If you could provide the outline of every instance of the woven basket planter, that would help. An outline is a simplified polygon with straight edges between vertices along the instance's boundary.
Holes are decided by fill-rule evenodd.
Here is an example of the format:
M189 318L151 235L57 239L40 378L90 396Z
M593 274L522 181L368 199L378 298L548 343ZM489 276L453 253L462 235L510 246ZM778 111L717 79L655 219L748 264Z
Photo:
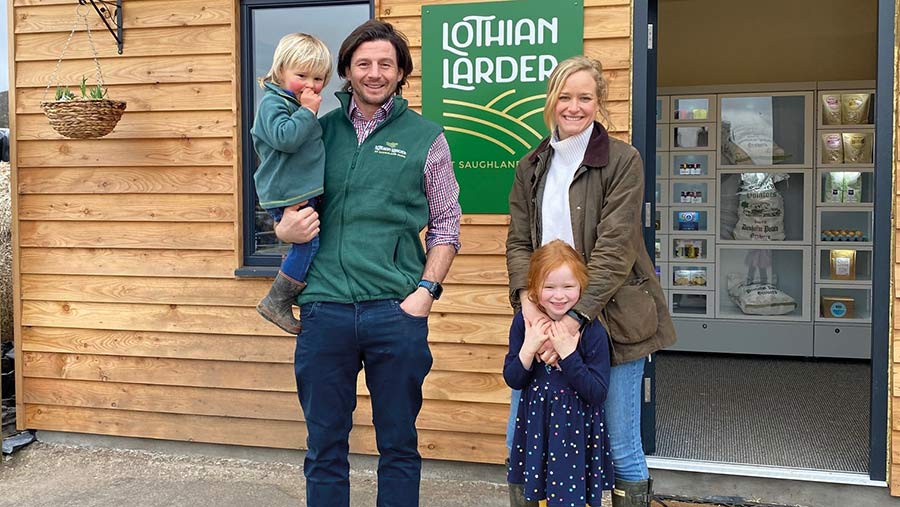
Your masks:
M76 99L65 101L41 101L41 106L53 129L63 136L75 139L90 139L103 137L112 131L120 119L126 107L126 102L106 99L92 100L80 100Z

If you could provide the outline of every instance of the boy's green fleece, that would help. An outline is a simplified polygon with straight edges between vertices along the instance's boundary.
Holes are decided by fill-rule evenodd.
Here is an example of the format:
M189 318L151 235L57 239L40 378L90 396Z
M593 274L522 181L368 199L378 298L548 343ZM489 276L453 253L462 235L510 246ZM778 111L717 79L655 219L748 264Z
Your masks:
M310 110L301 106L297 100L275 84L264 82L265 94L258 106L254 123L251 131L254 147L259 157L259 166L254 174L254 180L261 207L265 209L279 208L296 204L323 193L325 154L321 128L315 114Z
M402 299L415 290L424 269L425 255L419 233L429 222L429 209L424 187L425 162L432 143L442 131L441 127L410 110L405 99L395 95L389 117L360 144L349 116L350 93L338 92L341 108L330 112L321 119L325 145L328 151L324 205L320 211L320 249L310 269L307 287L299 298L300 303L319 301L347 303L386 299Z

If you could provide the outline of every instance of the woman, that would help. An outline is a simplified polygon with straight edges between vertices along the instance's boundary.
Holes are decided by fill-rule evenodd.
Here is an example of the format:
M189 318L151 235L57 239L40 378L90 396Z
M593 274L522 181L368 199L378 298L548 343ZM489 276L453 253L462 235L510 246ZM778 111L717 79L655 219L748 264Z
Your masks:
M675 332L654 267L644 245L641 217L644 193L643 166L639 153L631 145L610 137L597 118L609 119L605 106L607 87L599 61L578 55L561 62L549 77L544 119L552 134L519 162L510 196L510 223L507 242L507 264L510 281L510 300L516 310L521 306L525 318L535 323L546 317L536 305L530 302L525 291L529 260L533 251L556 238L571 244L589 266L589 282L580 300L562 321L574 332L598 316L609 331L612 369L605 408L615 471L614 507L649 507L652 490L640 436L641 382L646 356L675 342ZM540 353L543 360L554 365L558 357L550 347ZM521 498L517 491L511 491L511 498Z

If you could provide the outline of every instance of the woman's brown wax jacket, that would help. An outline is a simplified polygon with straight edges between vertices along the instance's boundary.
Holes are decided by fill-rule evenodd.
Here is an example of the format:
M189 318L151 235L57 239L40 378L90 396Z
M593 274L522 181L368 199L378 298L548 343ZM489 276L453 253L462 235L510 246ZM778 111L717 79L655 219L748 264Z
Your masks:
M591 318L599 317L611 336L612 365L638 359L675 343L676 337L667 303L644 243L641 221L644 187L643 163L634 146L610 137L603 126L595 122L583 162L576 171L569 192L570 208L575 247L588 265L589 283L574 310ZM519 162L510 196L510 222L506 247L511 303L516 310L521 306L517 291L526 288L528 267L532 252L541 245L541 204L552 148L548 138Z

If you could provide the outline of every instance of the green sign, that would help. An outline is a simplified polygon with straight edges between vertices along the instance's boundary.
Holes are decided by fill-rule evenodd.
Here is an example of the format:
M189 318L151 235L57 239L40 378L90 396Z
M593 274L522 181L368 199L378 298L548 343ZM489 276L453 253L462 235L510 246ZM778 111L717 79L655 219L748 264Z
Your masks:
M461 188L460 201L465 213L508 213L508 198L517 162L548 134L543 118L547 78L560 60L583 53L583 4L581 0L569 0L557 3L544 0L516 1L422 6L422 114L443 125L452 153L455 172Z

